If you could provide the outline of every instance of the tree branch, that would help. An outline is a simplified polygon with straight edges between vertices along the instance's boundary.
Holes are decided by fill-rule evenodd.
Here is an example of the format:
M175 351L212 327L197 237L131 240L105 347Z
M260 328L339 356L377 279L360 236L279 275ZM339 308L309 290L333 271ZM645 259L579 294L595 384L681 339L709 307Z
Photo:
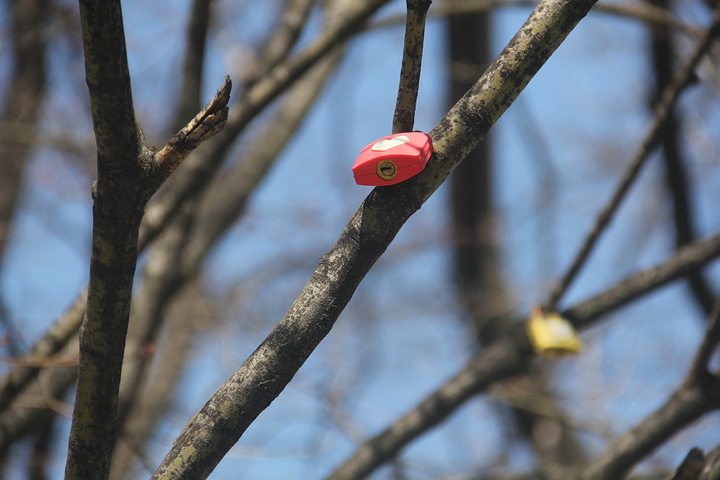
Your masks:
M693 270L720 256L720 233L705 240L689 245L677 251L675 255L659 266L651 268L628 277L605 292L561 312L562 316L572 321L575 327L581 329L591 325L591 320L602 314L626 304L654 289L658 288L684 276Z
M310 68L333 49L359 30L367 19L389 0L369 0L364 2L359 2L357 7L348 11L339 21L330 22L325 30L308 46L293 56L279 63L243 94L233 109L223 133L200 155L195 155L188 159L184 167L173 178L172 185L168 185L169 195L160 202L154 202L148 209L139 245L144 246L164 227L183 200L204 188L221 165L226 153L242 130L259 112L306 72Z
M381 433L362 444L350 458L331 474L328 480L350 480L363 478L401 450L406 445L441 422L466 400L485 390L490 383L503 380L519 372L534 354L524 332L524 324L515 325L486 349L477 354L466 364L458 375L444 384L410 411L394 422ZM687 247L660 266L641 272L626 279L607 291L580 304L562 313L566 318L572 318L576 326L587 328L594 324L600 316L622 306L629 301L664 285L670 281L679 278L694 268L720 255L720 233L702 243ZM478 370L479 366L487 367L488 371ZM476 377L466 376L472 372Z
M707 372L707 363L711 352L716 348L720 337L720 302L718 302L708 325L705 337L686 377L681 385L662 406L637 426L617 440L602 457L586 468L580 476L580 480L612 480L624 477L634 464L649 454L673 435L693 421L712 410L720 408L720 378Z
M87 301L87 290L83 289L80 295L66 312L51 327L45 335L39 339L21 360L33 362L38 365L42 365L47 362L75 336L81 324ZM35 367L18 365L5 375L0 382L0 415L7 410L14 398L19 393L38 375L40 368Z
M458 374L393 423L381 433L361 445L351 457L326 478L326 480L358 480L366 477L379 466L391 459L405 446L422 434L440 423L468 399L481 392L495 382L519 373L525 368L531 355L531 349L527 342L520 346L515 339L524 338L519 335L506 337L493 343L480 354L475 356Z
M672 80L663 91L654 109L654 117L641 144L636 151L628 168L611 198L599 214L591 231L587 236L567 271L554 287L548 301L544 307L548 311L555 310L558 302L576 277L592 251L600 236L612 219L652 150L657 146L659 136L673 105L685 87L689 85L694 78L695 68L708 51L714 39L720 31L720 13L716 9L712 24L688 61L677 71Z
M226 124L228 116L228 105L232 83L230 78L226 76L225 83L212 100L183 128L179 131L157 155L157 163L164 173L166 179L184 159L203 142L220 132Z
M393 121L392 133L409 132L413 129L421 70L426 16L432 0L407 0L407 14L403 53L399 87Z
M107 479L115 439L118 393L137 256L138 231L146 203L176 166L195 147L221 130L226 120L230 85L228 80L218 96L157 155L146 146L144 138L135 119L127 60L120 0L80 0L80 11L85 57L86 79L88 85L97 149L98 180L93 188L93 232L87 307L80 336L77 388L65 475L67 480Z
M672 105L668 110L667 117L661 130L659 143L665 170L666 181L672 202L671 212L675 230L675 245L679 247L691 242L696 238L694 223L694 213L689 193L690 189L689 179L684 166L685 162L680 144L683 128L681 116L677 115L675 109ZM672 32L654 25L650 25L652 64L655 76L656 90L655 96L661 93L672 81L674 64L676 59ZM706 318L711 313L714 302L714 294L701 270L688 274L688 285L695 300ZM670 5L670 0L652 0L653 4L668 11Z
M188 120L200 110L201 104L200 96L201 92L202 78L208 27L210 22L210 13L213 0L193 0L186 35L184 54L182 68L182 84L179 101L173 124L173 131L179 131Z
M247 71L243 73L242 81L245 88L249 88L285 58L295 44L306 23L314 0L290 0L272 35L263 47L257 62L253 63Z
M539 5L522 28L475 86L456 105L431 133L436 152L424 171L407 181L391 187L374 189L355 213L331 251L322 258L318 267L301 293L279 324L249 358L217 391L184 429L152 478L157 479L205 479L226 453L261 412L276 398L331 328L364 276L387 247L405 222L440 185L515 99L539 69L593 5L593 0L548 0Z

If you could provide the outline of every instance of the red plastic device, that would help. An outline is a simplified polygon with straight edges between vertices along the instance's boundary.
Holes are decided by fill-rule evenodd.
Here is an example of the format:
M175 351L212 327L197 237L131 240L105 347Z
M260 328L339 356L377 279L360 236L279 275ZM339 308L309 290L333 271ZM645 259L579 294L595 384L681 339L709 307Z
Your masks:
M422 171L434 150L430 136L421 132L407 132L390 135L382 138L366 146L361 152L352 169L356 183L360 185L381 186L393 185L408 179Z

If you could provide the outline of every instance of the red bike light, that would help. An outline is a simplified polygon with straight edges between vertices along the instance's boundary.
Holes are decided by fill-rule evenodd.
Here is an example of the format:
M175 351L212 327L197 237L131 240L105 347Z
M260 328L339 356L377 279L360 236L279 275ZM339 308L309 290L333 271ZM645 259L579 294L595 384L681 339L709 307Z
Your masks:
M390 135L382 138L366 146L361 152L352 169L356 183L360 185L381 186L393 185L408 179L422 171L434 150L429 135L421 132L407 132Z

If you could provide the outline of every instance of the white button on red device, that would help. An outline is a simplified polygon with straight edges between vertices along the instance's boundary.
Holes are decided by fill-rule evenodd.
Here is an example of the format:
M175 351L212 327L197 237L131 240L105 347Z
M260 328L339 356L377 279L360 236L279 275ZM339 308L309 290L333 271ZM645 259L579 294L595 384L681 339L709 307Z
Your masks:
M427 134L420 132L405 132L387 136L367 145L361 152L352 169L356 183L360 185L381 186L393 185L408 179L423 170L433 151L432 142Z

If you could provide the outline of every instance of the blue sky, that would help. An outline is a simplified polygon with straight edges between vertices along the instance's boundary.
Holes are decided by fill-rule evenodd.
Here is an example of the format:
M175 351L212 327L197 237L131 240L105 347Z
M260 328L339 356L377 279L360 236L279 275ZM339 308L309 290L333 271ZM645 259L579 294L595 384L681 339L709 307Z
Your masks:
M472 352L472 338L453 299L446 194L443 186L411 220L365 280L337 326L282 395L258 420L214 472L211 479L319 479L353 450L352 440L328 418L316 391L349 383L347 401L359 432L372 436L452 375ZM184 379L177 401L147 453L158 462L184 424L244 359L282 315L370 189L355 185L350 168L362 146L389 133L397 86L403 31L399 26L362 35L350 45L347 56L294 139L252 199L245 219L230 231L207 261L206 286L215 294L243 288L254 293L249 302L236 307L220 329L198 338L196 360ZM651 89L646 56L646 29L634 21L592 12L570 36L491 132L497 157L495 190L504 263L519 315L544 299L555 278L562 272L617 182L649 117L644 105ZM586 335L587 351L580 357L558 361L553 378L577 422L601 427L611 417L610 434L619 434L658 406L681 379L702 333L702 324L681 286L674 286L618 314ZM52 152L40 150L30 168L0 287L2 296L28 343L41 334L86 282L91 220L89 188L92 179ZM661 172L655 160L648 168L564 303L569 305L606 288L623 276L663 260L672 248ZM162 142L166 120L173 113L156 107L175 96L177 68L188 2L172 3L124 2L128 49L137 112L146 133ZM417 479L461 471L492 461L501 451L504 420L491 400L476 399L408 450L402 459L417 466ZM204 101L210 98L243 49L253 47L264 33L262 24L273 13L246 1L240 8L230 2L220 2L219 33L210 39ZM415 128L428 132L446 112L446 34L443 20L429 20ZM63 123L78 138L91 138L89 113L77 105L79 93L65 82L82 72L82 65L57 62L52 72L53 94L48 101L48 128L57 128L56 113L72 113ZM693 178L704 180L696 194L704 233L716 231L720 223L712 208L717 200L717 160L698 147L690 165ZM498 53L530 13L526 8L508 8L493 14L494 49ZM259 284L257 277L281 258L298 262L285 277ZM706 116L689 135L716 131L717 108L707 107ZM676 461L696 439L682 438L670 443ZM682 99L689 109L702 102L705 89ZM528 457L522 446L510 445L521 468ZM547 157L543 158L530 132L542 136ZM661 344L664 358L647 357L647 351ZM697 434L701 436L717 428L717 417ZM382 13L403 11L403 2L395 2ZM57 478L61 478L64 457L57 455ZM589 443L599 448L602 439L589 435ZM257 28L242 29L252 17ZM382 470L372 478L386 478Z

